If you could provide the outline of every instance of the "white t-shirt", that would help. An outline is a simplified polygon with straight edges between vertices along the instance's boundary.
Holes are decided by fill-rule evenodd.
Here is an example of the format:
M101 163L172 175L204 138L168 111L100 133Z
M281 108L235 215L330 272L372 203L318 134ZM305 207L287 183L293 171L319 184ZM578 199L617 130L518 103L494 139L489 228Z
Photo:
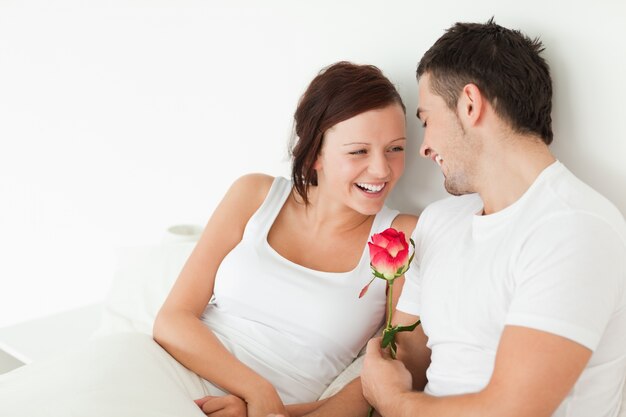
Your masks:
M247 223L242 240L223 260L216 275L213 299L204 312L202 320L238 359L272 383L286 404L316 401L326 388L354 359L383 322L386 302L385 280L376 279L363 299L358 297L360 291L372 278L367 245L364 245L359 263L353 270L345 272L325 272L309 269L284 258L270 246L267 240L268 232L292 191L292 182L282 177L277 177L262 205ZM374 219L370 233L380 233L391 225L398 212L384 206Z
M593 354L581 377L553 416L564 417L615 416L618 410L626 371L626 227L623 216L610 202L579 180L558 161L543 171L522 197L510 207L490 215L481 215L483 207L480 197L475 194L444 199L431 205L422 213L413 237L417 246L414 264L408 272L398 307L401 311L421 317L432 355L425 392L437 396L477 392L486 386L492 374L496 352L504 326L517 325L545 331L568 338L592 350Z

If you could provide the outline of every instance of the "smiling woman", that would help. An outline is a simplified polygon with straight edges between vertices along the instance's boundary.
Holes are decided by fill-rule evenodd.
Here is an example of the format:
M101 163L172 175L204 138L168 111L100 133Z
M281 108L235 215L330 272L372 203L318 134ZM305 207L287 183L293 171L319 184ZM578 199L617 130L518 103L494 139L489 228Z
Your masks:
M403 173L406 141L404 105L393 84L374 66L340 62L323 69L310 84L296 108L292 179L251 173L235 181L211 217L157 317L153 329L154 338L101 339L94 354L74 356L80 361L99 360L99 369L108 369L107 361L133 363L127 372L123 370L101 374L65 375L63 380L77 383L55 391L61 371L26 366L18 373L10 373L0 379L0 415L29 415L44 407L54 415L55 407L92 416L102 398L93 388L95 379L126 398L132 399L128 410L116 409L118 415L152 416L171 408L176 402L196 407L197 414L220 415L226 411L252 417L264 417L270 413L288 413L292 417L303 415L325 405L316 401L333 380L351 363L385 319L386 288L383 282L373 283L363 299L357 296L370 277L367 243L369 236L393 226L409 236L417 219L386 207L385 200ZM35 380L51 388L34 398L26 387ZM148 375L151 383L149 393L143 388ZM366 402L354 405L367 413ZM72 369L90 369L87 363Z
M404 170L405 128L404 112L400 105L393 104L380 109L369 110L337 124L327 131L321 152L314 166L316 171L318 184L324 183L322 190L327 190L337 197L345 195L345 205L364 213L375 214L380 210L388 194L393 188ZM345 184L338 183L337 178L344 178Z
M405 138L405 122L404 117L405 107L399 94L393 85L382 74L379 69L373 66L356 66L347 62L339 62L323 70L311 83L302 97L295 115L295 142L292 147L292 179L295 189L305 203L308 201L307 192L309 185L317 185L317 174L314 164L322 147L323 139L348 120L360 115L371 110L378 110L391 105L396 105L402 109L401 135L390 139ZM367 131L363 137L363 131L356 131L347 143L354 142L358 144L360 139L371 136L373 132ZM353 152L360 152L357 148ZM394 129L398 130L397 124Z

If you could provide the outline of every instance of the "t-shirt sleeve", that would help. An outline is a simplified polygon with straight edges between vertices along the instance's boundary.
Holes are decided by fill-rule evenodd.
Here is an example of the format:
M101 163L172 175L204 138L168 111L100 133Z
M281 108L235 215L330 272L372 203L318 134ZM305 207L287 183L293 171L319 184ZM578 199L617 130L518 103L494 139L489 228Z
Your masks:
M626 249L619 235L608 223L592 215L569 213L552 216L532 230L520 249L514 272L514 293L505 324L533 328L568 338L590 349L595 350L611 317L623 296L624 288Z
M422 214L414 231L413 230L412 238L415 243L415 255L409 269L404 275L405 279L401 294L396 307L397 310L413 315L418 316L420 315L420 286L419 261L421 257L422 235L424 233L422 224L424 223L422 219L424 214Z

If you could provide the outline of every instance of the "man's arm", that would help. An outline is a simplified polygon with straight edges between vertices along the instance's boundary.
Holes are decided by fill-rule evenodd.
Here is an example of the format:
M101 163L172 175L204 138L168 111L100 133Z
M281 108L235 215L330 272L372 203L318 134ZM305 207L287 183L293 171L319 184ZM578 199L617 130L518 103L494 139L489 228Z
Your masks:
M380 340L375 338L369 343L362 374L364 395L383 416L402 417L406 416L451 417L550 417L571 389L582 372L591 355L591 350L566 338L541 331L519 326L506 326L498 348L493 375L486 388L478 393L454 396L436 397L412 391L410 374L400 362L385 359L379 346Z

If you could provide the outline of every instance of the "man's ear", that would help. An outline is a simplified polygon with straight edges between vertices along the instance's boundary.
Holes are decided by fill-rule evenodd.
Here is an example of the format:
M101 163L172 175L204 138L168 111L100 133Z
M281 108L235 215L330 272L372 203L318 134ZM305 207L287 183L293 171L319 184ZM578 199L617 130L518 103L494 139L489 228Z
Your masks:
M476 125L480 120L485 110L485 99L479 88L474 83L469 83L463 87L457 106L459 116L463 119L467 125L472 126Z

